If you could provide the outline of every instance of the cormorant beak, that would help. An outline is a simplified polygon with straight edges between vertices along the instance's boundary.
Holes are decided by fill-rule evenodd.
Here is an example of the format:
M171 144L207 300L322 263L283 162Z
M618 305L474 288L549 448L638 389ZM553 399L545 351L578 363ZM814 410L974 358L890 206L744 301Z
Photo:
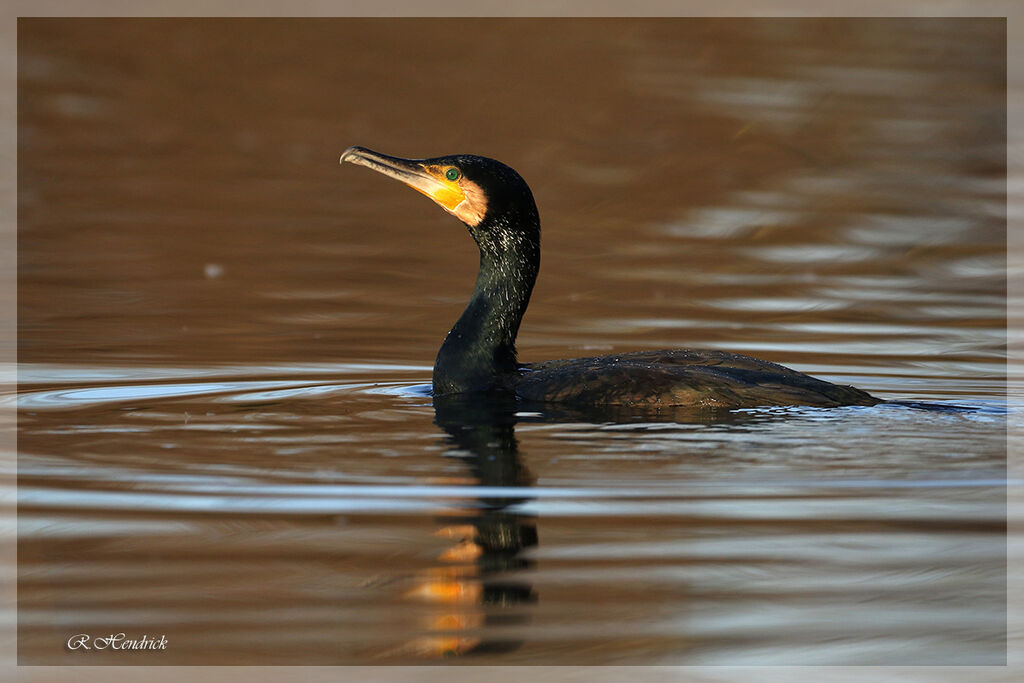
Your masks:
M458 208L465 201L466 196L458 181L450 181L444 176L448 167L425 160L405 159L386 155L358 146L352 146L345 150L340 159L340 163L348 162L365 166L385 175L399 180L429 197L447 211L459 216Z

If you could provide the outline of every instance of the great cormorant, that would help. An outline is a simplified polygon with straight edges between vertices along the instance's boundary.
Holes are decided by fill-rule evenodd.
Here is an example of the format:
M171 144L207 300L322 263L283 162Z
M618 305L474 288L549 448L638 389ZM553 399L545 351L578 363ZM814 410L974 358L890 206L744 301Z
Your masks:
M507 165L489 158L461 154L425 159L400 159L354 145L343 152L341 160L364 166L401 181L420 192L463 221L480 250L479 272L470 302L442 344L433 369L433 395L443 395L505 389L527 400L583 406L625 406L723 408L792 405L818 406L873 405L882 402L857 388L832 384L776 364L728 352L690 349L649 351L534 363L519 363L514 343L538 273L540 257L540 220L532 192L520 175Z

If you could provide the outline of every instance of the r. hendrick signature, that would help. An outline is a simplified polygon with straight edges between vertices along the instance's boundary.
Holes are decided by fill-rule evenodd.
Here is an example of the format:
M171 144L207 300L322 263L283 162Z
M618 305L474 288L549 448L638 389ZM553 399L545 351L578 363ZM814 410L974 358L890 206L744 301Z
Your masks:
M167 642L165 635L151 638L146 634L138 638L127 638L125 632L115 634L111 634L101 637L93 637L88 634L77 634L70 637L67 642L67 649L72 650L107 650L166 650Z

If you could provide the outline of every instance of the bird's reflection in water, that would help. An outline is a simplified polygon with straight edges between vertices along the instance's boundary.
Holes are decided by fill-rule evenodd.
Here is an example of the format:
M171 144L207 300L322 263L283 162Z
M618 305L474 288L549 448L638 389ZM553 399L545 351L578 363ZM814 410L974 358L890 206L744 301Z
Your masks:
M449 656L512 650L522 645L520 641L487 635L529 620L527 605L536 600L531 585L516 575L532 564L521 552L537 544L535 520L513 510L528 497L484 496L467 500L450 512L437 534L453 543L438 556L441 564L421 579L407 595L442 607L426 626L429 633L412 644L414 653L430 656ZM462 459L469 472L468 485L490 488L529 487L533 479L519 459L515 429L517 404L514 396L500 395L435 397L435 423L446 432L447 456Z
M743 423L755 420L782 419L777 415L751 415L716 409L662 408L643 406L611 406L569 407L525 401L505 393L434 397L435 422L445 433L446 456L464 461L467 477L444 482L476 487L505 489L500 492L481 491L479 497L462 499L447 511L437 536L451 540L451 545L438 555L439 565L418 576L405 597L439 607L419 628L428 632L401 649L421 657L445 657L510 651L522 646L522 641L506 635L528 621L536 594L522 572L532 564L522 551L538 544L536 521L517 510L528 499L533 477L521 462L514 430L517 422L577 422L598 428L602 425L699 424ZM523 487L524 495L517 495L515 487Z

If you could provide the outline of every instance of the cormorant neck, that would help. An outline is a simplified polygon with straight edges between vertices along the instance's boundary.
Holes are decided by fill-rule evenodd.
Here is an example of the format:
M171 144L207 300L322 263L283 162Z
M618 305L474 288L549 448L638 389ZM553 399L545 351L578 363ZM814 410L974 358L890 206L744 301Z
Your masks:
M439 352L434 366L433 385L435 395L459 393L491 388L499 376L516 370L518 366L515 345L515 339L539 270L539 222L535 213L513 227L506 221L485 221L470 230L480 249L480 265L475 287L469 304L449 333Z

